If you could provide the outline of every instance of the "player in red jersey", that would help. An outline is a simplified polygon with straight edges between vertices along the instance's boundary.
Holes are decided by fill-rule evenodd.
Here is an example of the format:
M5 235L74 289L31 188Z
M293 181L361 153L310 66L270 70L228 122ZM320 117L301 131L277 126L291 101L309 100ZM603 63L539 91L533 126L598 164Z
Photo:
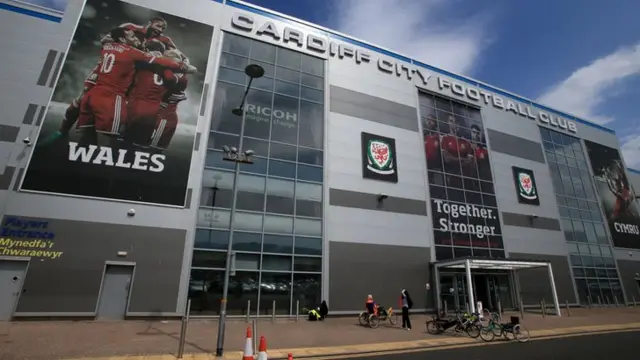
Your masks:
M175 74L178 80L170 85L159 114L151 138L150 146L154 149L159 151L163 151L167 149L176 130L179 120L177 113L178 104L187 99L185 91L187 87L188 81L187 74ZM174 50L168 50L165 55L177 61L181 58L181 54Z
M129 117L128 124L123 137L128 142L141 147L148 147L154 129L164 100L169 88L178 84L180 78L177 73L165 68L160 71L151 67L146 66L138 68L132 86L129 91L128 102L129 100ZM146 50L151 54L158 57L163 56L165 49L164 43L154 40L146 42ZM178 62L181 60L179 56L173 59Z
M125 97L132 82L138 64L163 68L168 68L178 72L195 71L193 67L185 63L178 63L168 58L155 56L137 49L140 44L139 40L132 31L125 28L117 28L112 30L110 35L115 41L103 44L101 59L95 84L84 96L80 105L81 112L78 121L78 128L89 129L83 142L97 143L97 133L113 135L119 135L121 126L125 125L127 119Z

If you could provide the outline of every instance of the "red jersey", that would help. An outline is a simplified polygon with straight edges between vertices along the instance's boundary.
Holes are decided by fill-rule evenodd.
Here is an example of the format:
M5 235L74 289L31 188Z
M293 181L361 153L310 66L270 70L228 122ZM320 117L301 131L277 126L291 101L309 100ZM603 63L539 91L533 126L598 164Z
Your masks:
M119 27L127 29L133 31L136 36L140 40L143 45L145 41L154 40L158 41L164 44L167 50L177 48L171 38L163 34L156 36L149 36L149 30L147 26L138 25L131 23L125 23L119 26Z
M187 99L185 91L187 87L188 81L187 74L174 74L177 81L172 84L169 88L169 90L164 100L168 104L167 109L170 111L177 111L178 103Z
M96 87L109 88L113 93L124 95L127 91L132 83L136 69L136 63L141 63L154 64L173 69L180 70L181 65L171 59L165 58L158 58L149 53L146 53L129 45L117 43L105 43L102 48L99 68L98 69L98 76L96 80Z
M134 101L140 101L155 102L159 103L163 101L167 92L167 88L172 85L177 83L177 78L172 70L166 69L160 73L154 72L153 69L147 68L140 68L136 73L133 85L130 90L129 94L129 98Z

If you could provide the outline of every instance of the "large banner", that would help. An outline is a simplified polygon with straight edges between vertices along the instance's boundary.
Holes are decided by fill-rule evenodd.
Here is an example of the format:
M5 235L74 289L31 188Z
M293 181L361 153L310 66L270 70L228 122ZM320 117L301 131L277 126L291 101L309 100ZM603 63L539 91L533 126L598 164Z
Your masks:
M213 30L212 26L119 1L87 0L44 120L22 186L26 190L184 206L195 133Z
M638 198L629 182L618 150L589 141L585 141L590 160L593 170L597 189L609 226L614 246L619 247L640 249L640 206L638 202Z

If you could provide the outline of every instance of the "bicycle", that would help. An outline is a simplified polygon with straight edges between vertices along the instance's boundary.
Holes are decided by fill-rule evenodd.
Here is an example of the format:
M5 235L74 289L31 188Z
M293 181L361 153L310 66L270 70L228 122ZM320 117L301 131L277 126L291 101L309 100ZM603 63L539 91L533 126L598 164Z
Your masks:
M372 328L377 328L380 323L388 320L391 325L397 325L397 315L394 311L392 307L386 308L380 307L376 313L370 315L368 311L364 311L359 314L358 319L361 326L368 326Z
M509 323L499 323L499 314L493 313L489 320L489 324L480 330L480 335L481 339L487 342L493 341L497 335L497 337L503 337L508 340L514 339L522 343L530 341L530 334L527 328L519 322L519 317L512 316Z
M426 328L428 333L433 334L439 334L453 327L454 332L464 332L472 338L476 338L480 336L482 325L479 319L479 314L477 313L470 314L465 312L465 313L456 315L455 317L443 318L439 314L431 320L426 322Z

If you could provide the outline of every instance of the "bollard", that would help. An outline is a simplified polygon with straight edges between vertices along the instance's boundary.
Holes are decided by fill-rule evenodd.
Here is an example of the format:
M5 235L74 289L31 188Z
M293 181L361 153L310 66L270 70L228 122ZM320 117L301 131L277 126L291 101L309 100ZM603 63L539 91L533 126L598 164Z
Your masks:
M276 302L277 301L273 300L272 307L272 322L275 323L276 315Z
M250 300L248 300L247 303L246 321L246 323L249 323L250 319Z
M253 337L252 335L253 347L253 353L256 354L257 352L257 335L258 331L257 324L257 320L253 320L252 325Z
M544 300L540 300L541 312L541 313L544 319L545 315L546 317L544 306Z
M614 295L614 303L616 307L619 307L619 304L618 299L616 295Z
M601 306L602 306L602 301L600 296L597 296L598 300L598 305Z
M520 315L521 319L524 319L524 311L522 298L520 298L519 301L519 305Z
M635 296L632 296L633 307L636 307L636 303Z
M443 308L444 314L444 316L447 316L448 314L448 306L446 300L443 305L444 305L444 310Z
M465 309L466 313L469 313L470 307L469 308L469 303L467 302L465 306L467 307Z
M571 316L571 312L568 301L569 300L565 300L565 303L568 317L569 316Z
M183 358L184 350L184 346L186 338L187 325L189 320L189 316L191 303L191 299L188 299L186 310L186 311L182 318L180 337L179 344L177 359L181 359Z
M296 303L296 322L300 321L299 320L299 313L300 309L299 304L299 300L297 300Z
M608 307L610 304L610 300L608 296L605 296L606 304Z
M587 297L588 308L591 309L592 307L592 301L590 296Z
M503 311L501 304L501 301L498 300L497 303L497 307L499 318L500 323L502 321L502 317Z

